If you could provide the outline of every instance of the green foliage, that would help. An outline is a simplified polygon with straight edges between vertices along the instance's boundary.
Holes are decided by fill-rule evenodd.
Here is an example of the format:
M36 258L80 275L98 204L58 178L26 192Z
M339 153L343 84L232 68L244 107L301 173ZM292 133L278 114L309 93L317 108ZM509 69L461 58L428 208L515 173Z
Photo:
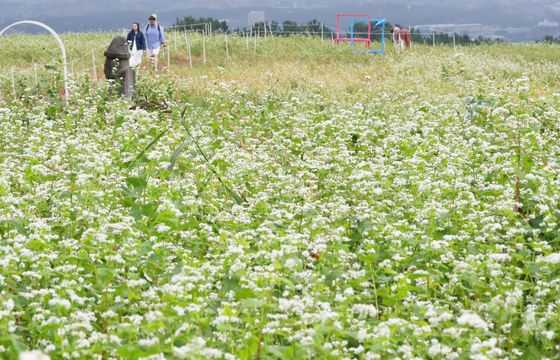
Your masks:
M0 100L0 357L36 356L35 349L53 358L318 359L465 358L555 358L560 334L558 309L560 265L559 100L557 93L559 63L552 45L510 46L498 43L460 49L417 47L410 53L388 52L385 58L362 56L310 37L258 39L258 50L246 50L245 39L232 35L229 62L208 58L208 64L139 76L138 95L130 104L111 93L110 87L85 76L74 78L69 106L63 106L58 95L28 91L20 88L20 97ZM218 58L225 35L208 40L208 53ZM193 37L193 44L201 45L202 37Z

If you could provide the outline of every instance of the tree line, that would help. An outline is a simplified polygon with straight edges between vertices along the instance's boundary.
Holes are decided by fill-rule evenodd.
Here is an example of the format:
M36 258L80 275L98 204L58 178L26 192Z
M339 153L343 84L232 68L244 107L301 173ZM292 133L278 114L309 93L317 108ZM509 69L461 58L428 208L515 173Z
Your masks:
M177 18L173 28L210 32L246 34L249 33L255 36L266 36L272 33L276 36L285 37L297 35L314 36L321 36L325 38L329 38L333 37L335 33L335 29L325 25L318 20L314 19L304 24L291 20L286 20L282 22L274 21L258 22L249 27L231 28L226 21L217 19L210 17L204 17L196 18L192 16L188 16L181 18ZM477 45L493 43L500 43L504 40L480 36L478 37L472 37L466 34L430 32L432 33L421 32L419 29L411 28L411 38L414 43L430 45L434 43L448 45ZM354 32L357 37L363 37L367 32L367 24L363 22L358 22L354 24ZM381 40L381 30L372 25L371 41L377 41ZM385 40L390 42L391 38L390 30L394 26L403 27L397 24L385 23ZM544 41L556 43L560 43L560 38L556 38L552 36L546 36Z

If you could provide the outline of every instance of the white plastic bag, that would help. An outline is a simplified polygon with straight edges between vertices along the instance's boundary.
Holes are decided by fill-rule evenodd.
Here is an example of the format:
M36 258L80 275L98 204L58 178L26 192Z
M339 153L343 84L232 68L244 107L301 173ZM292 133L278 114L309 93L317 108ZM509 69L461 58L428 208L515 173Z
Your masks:
M132 69L140 65L142 60L143 51L142 50L138 50L136 44L136 38L134 38L133 43L132 50L130 51L131 55L129 62L129 63Z

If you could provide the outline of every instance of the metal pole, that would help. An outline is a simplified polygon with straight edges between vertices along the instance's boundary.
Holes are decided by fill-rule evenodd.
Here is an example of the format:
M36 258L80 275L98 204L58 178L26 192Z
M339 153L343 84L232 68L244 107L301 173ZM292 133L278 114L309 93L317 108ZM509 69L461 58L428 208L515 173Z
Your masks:
M176 52L177 48L177 33L178 32L174 31L174 49Z
M433 47L435 47L435 30L433 27L432 31L433 45Z
M382 54L385 54L385 21L383 20L381 31L381 50Z
M324 41L324 23L321 23L321 40Z
M244 33L246 40L246 47L248 53L250 49L249 48L249 33L245 32L245 35Z

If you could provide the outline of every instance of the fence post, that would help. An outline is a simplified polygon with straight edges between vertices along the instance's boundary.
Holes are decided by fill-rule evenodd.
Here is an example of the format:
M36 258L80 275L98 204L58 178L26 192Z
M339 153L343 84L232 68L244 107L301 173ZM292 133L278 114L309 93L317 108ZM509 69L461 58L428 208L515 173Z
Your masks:
M187 51L189 59L189 66L191 69L193 65L192 58L192 53L190 43L187 38L185 39L186 43Z
M435 30L433 27L432 32L432 37L433 43L433 47L435 47Z
M247 52L249 52L250 48L249 47L249 33L245 32L246 45Z
M225 40L226 54L226 60L229 60L229 44L228 35L226 32L225 36Z
M167 69L169 73L170 71L170 48L165 49L167 50Z
M457 34L453 33L453 45L455 51L456 49L456 35Z
M15 81L15 71L13 67L12 66L11 70L12 89L13 89L14 100L17 100L16 86Z
M203 62L205 66L207 61L206 50L206 38L205 34L201 35L203 36L202 41L203 39ZM190 47L189 49L189 55L190 53ZM192 63L191 66L192 68Z
M178 32L174 31L174 50L177 51L177 33Z
M324 23L321 23L321 40L324 41Z
M97 82L97 71L95 57L95 52L92 48L92 57L93 73L93 77Z
M34 70L35 84L37 88L39 84L38 83L38 77L37 64L34 64Z

